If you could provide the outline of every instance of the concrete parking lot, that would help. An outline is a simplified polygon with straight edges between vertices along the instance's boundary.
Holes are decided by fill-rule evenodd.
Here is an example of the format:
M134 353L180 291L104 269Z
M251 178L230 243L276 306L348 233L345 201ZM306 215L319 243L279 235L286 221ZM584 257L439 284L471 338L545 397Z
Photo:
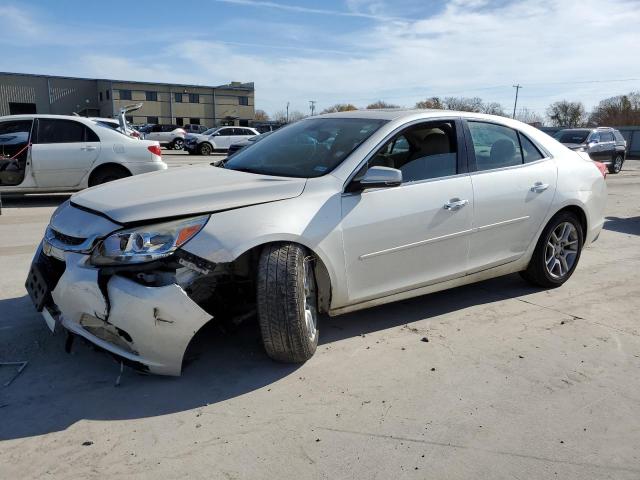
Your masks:
M7 387L1 387L15 372L8 366L0 370L0 478L195 478L262 479L299 478L595 479L640 479L640 160L628 160L621 174L608 176L609 196L606 225L598 241L584 252L574 276L560 289L544 291L530 287L517 274L323 321L317 354L300 366L275 364L263 353L256 324L249 321L236 333L209 328L197 344L181 378L143 376L126 369L119 387L113 386L120 371L115 360L77 341L70 355L64 352L65 336L52 336L26 296L23 284L33 254L52 212L67 194L5 199L0 226L0 361L29 361L27 368ZM188 163L210 162L213 158L163 152L172 169Z

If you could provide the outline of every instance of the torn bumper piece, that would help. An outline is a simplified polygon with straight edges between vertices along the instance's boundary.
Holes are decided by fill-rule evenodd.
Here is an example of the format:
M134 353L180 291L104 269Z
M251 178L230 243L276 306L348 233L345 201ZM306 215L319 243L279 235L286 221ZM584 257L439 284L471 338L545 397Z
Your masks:
M183 357L189 342L200 328L212 318L190 299L182 288L175 284L157 287L145 286L118 275L107 278L106 289L99 286L99 269L86 265L87 255L65 252L66 269L51 293L54 306L43 310L43 316L52 315L56 322L71 332L83 337L101 348L129 361L144 365L151 373L169 375L180 375Z

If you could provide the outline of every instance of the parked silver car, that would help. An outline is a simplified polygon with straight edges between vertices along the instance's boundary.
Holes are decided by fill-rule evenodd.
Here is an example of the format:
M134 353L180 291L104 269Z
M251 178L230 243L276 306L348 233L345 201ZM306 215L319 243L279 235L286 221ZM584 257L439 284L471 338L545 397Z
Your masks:
M600 127L596 128L580 128L564 129L557 132L554 136L558 141L573 150L587 152L592 160L597 161L606 165L608 169L609 173L619 173L622 169L625 160L627 143L623 136L618 130L608 127Z

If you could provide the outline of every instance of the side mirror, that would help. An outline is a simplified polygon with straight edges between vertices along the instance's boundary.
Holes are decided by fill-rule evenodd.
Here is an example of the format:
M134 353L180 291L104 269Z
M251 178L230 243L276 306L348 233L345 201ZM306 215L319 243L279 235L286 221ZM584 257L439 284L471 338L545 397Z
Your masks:
M365 175L358 183L361 189L395 187L401 185L403 180L401 171L393 168L378 166L370 167Z

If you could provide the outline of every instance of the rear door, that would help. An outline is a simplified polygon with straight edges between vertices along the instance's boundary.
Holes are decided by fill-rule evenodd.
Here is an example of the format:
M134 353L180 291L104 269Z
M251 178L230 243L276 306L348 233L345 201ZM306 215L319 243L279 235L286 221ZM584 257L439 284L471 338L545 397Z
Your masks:
M145 139L150 140L161 141L162 126L160 125L153 125L149 131L145 134Z
M36 121L36 134L33 141L32 150L32 167L37 186L45 188L66 187L73 187L79 185L82 179L89 171L92 165L99 155L101 146L97 134L87 126L78 121L66 119L41 118Z
M554 196L556 186L557 172L554 160L548 157L527 137L520 132L500 124L483 121L468 121L466 131L471 163L471 178L474 195L474 221L469 252L469 270L473 272L510 262L521 257L530 245L547 214Z

